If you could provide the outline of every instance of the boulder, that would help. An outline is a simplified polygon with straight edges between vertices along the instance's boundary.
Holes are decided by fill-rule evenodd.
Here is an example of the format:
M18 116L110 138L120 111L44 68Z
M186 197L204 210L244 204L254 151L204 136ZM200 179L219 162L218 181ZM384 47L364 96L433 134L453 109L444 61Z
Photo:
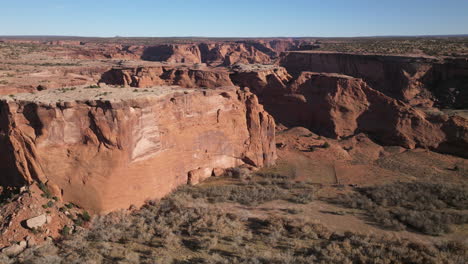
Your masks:
M27 245L26 241L21 241L20 243L11 245L11 246L4 248L0 251L4 254L11 257L19 254L25 250L27 246Z
M204 180L205 179L209 178L212 174L213 169L207 168L197 168L199 169L189 171L188 174L188 179L187 183L190 185L195 185Z
M29 229L33 229L41 227L45 224L47 223L47 216L44 214L42 215L28 219L27 221L26 219L26 225Z

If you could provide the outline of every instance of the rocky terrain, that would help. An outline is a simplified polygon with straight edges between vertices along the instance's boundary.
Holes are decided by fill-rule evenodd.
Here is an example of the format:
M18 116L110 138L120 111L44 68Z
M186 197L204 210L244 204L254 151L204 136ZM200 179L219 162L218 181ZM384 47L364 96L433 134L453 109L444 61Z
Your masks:
M374 44L358 40L306 39L103 39L17 39L5 38L0 44L0 164L0 233L1 263L59 263L63 262L122 263L191 263L254 263L370 263L370 252L393 263L462 263L466 257L468 213L467 159L468 147L468 62L458 40L447 40L452 51L446 54L417 52L423 40L408 40L412 45L404 55L393 45L400 40L374 40ZM400 52L375 50L375 42ZM392 245L382 251L382 245Z
M443 59L424 56L405 56L362 54L323 52L313 52L302 51L298 52L288 52L281 61L281 65L285 67L288 71L296 75L303 71L338 73L360 78L367 82L373 88L387 95L404 101L413 105L430 106L435 103L440 107L457 108L467 108L466 102L468 101L466 83L466 77L468 73L468 60L464 58L447 58Z

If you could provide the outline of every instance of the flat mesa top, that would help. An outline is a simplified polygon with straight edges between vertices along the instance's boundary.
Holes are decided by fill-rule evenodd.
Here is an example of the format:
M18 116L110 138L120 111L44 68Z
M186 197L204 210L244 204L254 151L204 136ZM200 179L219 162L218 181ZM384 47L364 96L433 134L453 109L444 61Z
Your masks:
M248 72L255 71L268 70L272 70L281 68L280 66L272 64L244 64L238 63L231 66L231 70L239 72Z
M287 51L286 53L312 54L327 54L325 55L332 54L354 55L360 56L379 57L400 58L432 59L437 59L437 57L427 55L419 54L391 54L379 53L357 52L345 52L335 51L315 50L293 50L291 51Z
M81 101L94 101L98 100L115 101L119 101L127 99L147 98L164 96L165 95L174 93L193 92L195 89L182 88L178 86L156 86L158 87L146 88L138 88L128 87L124 88L104 87L100 88L82 87L73 87L54 89L29 93L24 93L2 96L1 95L0 100L4 100L8 102L16 101L42 103L70 102Z

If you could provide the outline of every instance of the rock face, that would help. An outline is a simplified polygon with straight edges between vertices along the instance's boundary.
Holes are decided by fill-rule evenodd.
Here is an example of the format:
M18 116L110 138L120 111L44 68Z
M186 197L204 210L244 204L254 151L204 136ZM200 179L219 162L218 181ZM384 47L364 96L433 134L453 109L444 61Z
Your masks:
M153 46L145 48L143 53L140 57L144 60L155 61L165 61L171 63L201 63L201 54L200 50L197 45L191 44L183 45L185 44L177 45L163 45Z
M373 89L361 79L335 74L322 73L302 72L300 76L289 85L289 93L277 97L272 100L265 100L266 108L279 109L272 113L278 120L292 126L303 125L325 136L336 138L347 137L362 132L369 135L379 142L388 145L398 145L408 148L423 147L464 156L463 149L468 147L468 121L458 116L450 117L442 114L432 115L420 111L401 101L391 98L380 92Z
M423 81L428 88L437 100L439 105L443 107L463 109L468 109L468 59L459 58L461 59L447 59L442 62L434 64L426 75L424 76Z
M259 98L263 99L278 95L281 95L288 91L287 84L292 78L286 70L285 68L271 65L245 65L239 64L232 67L233 73L230 74L230 78L235 85L242 87L249 87Z
M32 94L18 94L15 99L5 98L0 100L0 156L1 184L6 185L38 181L45 183L52 189L59 190L60 199L75 203L93 212L106 212L135 205L142 205L146 199L161 198L179 185L188 183L189 172L202 168L208 171L215 169L232 167L246 163L253 166L267 166L273 164L276 158L274 134L275 126L273 118L265 112L254 94L231 87L215 89L193 90L170 87L160 87L136 92L131 89L78 89L60 93L48 90Z
M302 103L305 107L299 111L303 111L308 114L304 116L304 120L299 122L306 124L314 131L318 131L320 134L331 137L344 137L353 135L358 127L358 118L369 106L366 95L361 86L366 84L346 76L334 74L328 74L324 75L308 72L304 72L290 85L290 90L291 94L301 95L304 99Z
M430 57L421 57L374 55L329 52L293 51L284 53L280 63L291 73L297 76L303 71L337 73L361 78L373 88L391 97L404 101L413 105L423 105L430 106L433 102L443 106L464 108L468 107L467 101L468 95L468 63L467 59L437 59Z
M185 44L161 45L145 47L140 59L151 61L163 61L171 63L206 63L212 65L221 65L228 66L237 63L271 63L276 54L273 50L266 48L257 42L249 43L236 42L232 43L207 43ZM264 48L263 51L272 51L268 55L257 48Z
M172 63L206 63L209 65L217 66L222 65L227 66L239 63L255 63L270 64L276 61L282 51L297 50L310 46L310 42L305 40L283 39L259 39L257 40L219 41L191 41L185 44L165 44L143 45L104 44L88 43L81 43L70 50L70 57L81 59L139 59L147 61L156 61Z
M109 84L116 85L120 85L143 88L161 85L176 85L187 88L194 87L207 87L211 88L225 86L232 86L228 71L220 69L218 70L204 68L200 69L178 66L139 66L135 67L124 67L114 68L109 71L104 73L100 81Z

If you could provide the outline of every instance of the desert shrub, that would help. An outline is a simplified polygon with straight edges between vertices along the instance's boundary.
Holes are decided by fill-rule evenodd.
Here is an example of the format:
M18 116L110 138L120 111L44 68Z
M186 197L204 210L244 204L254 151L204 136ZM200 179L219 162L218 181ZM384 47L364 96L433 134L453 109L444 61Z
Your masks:
M234 202L246 205L255 205L269 201L281 199L287 195L285 191L277 186L266 185L267 186L256 183L247 183L249 184L211 186L200 188L195 188L190 191L193 198L203 198L212 203L227 202Z
M82 211L84 212L79 215L82 219L83 221L88 222L91 220L91 217L87 211Z
M73 234L64 237L54 243L47 243L37 248L29 248L17 257L11 258L0 255L2 263L188 263L462 263L467 256L465 247L459 243L445 243L434 248L430 246L399 239L391 239L360 235L349 232L342 234L333 233L324 226L301 219L292 219L272 216L247 218L212 207L208 204L199 203L188 206L189 197L184 194L187 190L183 189L157 203L148 204L141 209L130 214L119 212L95 218L91 230L79 229Z
M38 183L39 190L40 189L43 193L40 195L43 197L50 199L52 198L52 195L50 191L46 185L43 183L42 182Z
M250 177L251 175L251 173L249 169L240 167L236 167L227 171L228 175L229 175L232 177L239 179L246 179Z
M97 216L92 219L90 229L76 227L74 233L53 242L48 242L36 248L28 248L17 257L9 258L0 254L0 261L7 264L14 263L462 263L467 257L466 247L456 242L444 243L434 247L399 239L359 235L349 232L342 234L334 233L322 225L300 218L277 216L272 214L248 215L208 202L206 197L229 199L229 202L242 202L239 195L251 195L237 188L246 188L250 193L254 189L260 189L246 201L268 200L261 192L271 193L262 188L273 188L277 192L288 197L310 189L310 184L292 182L286 189L282 184L287 180L275 178L260 178L267 184L261 185L254 180L250 183L229 184L227 188L216 186L183 186L162 200L149 202L139 210L128 213L124 211L115 212L104 216ZM367 196L362 195L363 199L359 204L367 204L369 199L371 206L377 206ZM71 233L64 228L62 234Z
M313 193L306 192L302 192L294 195L289 199L290 202L302 204L307 204L313 201L314 198Z
M71 231L70 226L69 228L66 224L60 231L60 233L62 236L66 236L70 234Z
M54 202L53 201L49 201L45 204L41 206L44 208L44 209L53 207L54 206Z
M385 227L401 230L408 228L432 235L437 235L450 232L450 225L468 223L468 214L462 210L468 210L468 191L462 187L445 184L439 184L415 182L413 183L398 183L387 185L372 187L357 188L355 193L349 194L339 197L336 201L348 207L362 209L366 211L370 217Z
M292 202L305 204L312 201L314 189L310 184L292 181L286 176L271 172L265 173L264 171L259 178L245 182L241 182L234 184L216 185L212 185L196 187L185 187L185 192L195 199L201 198L206 200L211 203L228 202L233 202L245 205L253 206L270 201L277 200L284 200Z

